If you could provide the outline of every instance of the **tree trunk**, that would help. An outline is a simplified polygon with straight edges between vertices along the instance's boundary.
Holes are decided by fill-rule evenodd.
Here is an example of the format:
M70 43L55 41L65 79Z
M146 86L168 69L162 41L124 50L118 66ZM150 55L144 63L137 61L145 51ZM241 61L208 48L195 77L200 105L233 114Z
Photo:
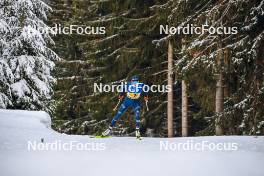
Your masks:
M186 83L183 79L182 82L182 135L183 137L187 137L188 135L188 104L187 89Z
M185 80L182 80L182 135L183 137L187 137L188 135L188 101L187 90L187 86ZM182 47L183 53L186 48L186 42L183 38L182 40Z
M223 112L224 102L224 89L223 78L223 74L220 67L220 69L219 74L217 76L216 91L215 104L215 108L216 114L222 113ZM216 135L223 135L224 132L223 131L222 127L220 123L221 119L220 118L216 118L215 122L216 126L215 127L215 131ZM217 64L220 66L223 58L222 51L218 54L217 59Z
M168 76L167 74L168 80L168 84L171 88L171 91L168 92L167 97L168 104L167 105L167 117L168 133L168 137L172 137L174 136L173 123L173 46L171 42L172 41L169 41L168 48Z

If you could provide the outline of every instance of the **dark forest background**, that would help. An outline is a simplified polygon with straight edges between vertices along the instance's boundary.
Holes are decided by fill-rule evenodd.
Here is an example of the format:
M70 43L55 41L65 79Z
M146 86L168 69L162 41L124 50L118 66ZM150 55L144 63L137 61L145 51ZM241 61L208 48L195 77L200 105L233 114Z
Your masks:
M174 107L174 130L175 136L181 136L181 86L182 80L186 80L188 99L188 129L189 135L214 135L217 118L226 135L264 135L264 84L263 80L264 66L264 1L258 0L229 1L225 0L111 0L104 1L89 0L54 0L48 4L54 9L49 18L49 25L60 24L64 26L75 25L92 26L96 27L106 26L106 35L56 35L54 39L56 44L54 50L62 60L57 62L54 74L57 79L54 96L55 104L55 109L53 113L53 128L61 132L69 134L97 134L106 128L114 114L113 109L118 100L118 93L93 93L93 83L117 84L128 79L135 74L139 75L142 81L150 85L155 84L167 84L167 69L168 41L172 42L173 46L174 70ZM141 115L142 123L142 133L147 136L156 136L163 137L167 136L167 93L150 93L149 111L143 106ZM188 24L193 24L200 26L206 23L212 26L237 26L238 34L213 36L209 34L199 35L160 35L159 30L160 25L181 26ZM132 111L127 111L114 130L114 135L129 135L134 131L135 123ZM220 113L215 113L215 101L216 87L220 72L222 76L224 95L224 110Z

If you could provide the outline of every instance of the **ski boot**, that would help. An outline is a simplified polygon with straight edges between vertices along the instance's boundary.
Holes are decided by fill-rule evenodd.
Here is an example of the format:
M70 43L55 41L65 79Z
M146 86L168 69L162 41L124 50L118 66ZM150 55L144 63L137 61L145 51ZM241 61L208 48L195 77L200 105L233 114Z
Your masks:
M137 129L136 132L136 138L140 140L141 140L141 137L139 129Z
M111 132L112 128L110 125L109 128L104 131L101 136L104 137L109 136L110 132Z

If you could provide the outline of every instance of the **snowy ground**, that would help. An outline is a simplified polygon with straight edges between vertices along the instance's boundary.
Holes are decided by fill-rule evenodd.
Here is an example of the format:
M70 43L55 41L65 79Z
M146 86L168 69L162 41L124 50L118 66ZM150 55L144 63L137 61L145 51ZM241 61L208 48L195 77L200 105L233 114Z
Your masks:
M263 166L264 160L264 137L241 137L237 136L227 137L212 137L178 138L167 139L155 138L145 138L141 141L128 137L117 137L102 139L93 139L86 136L81 136L60 134L50 129L50 118L46 113L41 112L0 110L0 176L56 176L60 175L67 176L146 176L174 176L178 175L183 176L250 176L264 176L264 170ZM63 144L69 144L72 140L81 144L88 144L88 151L82 150L80 151L75 148L71 151L60 150L52 148L46 151L41 150L33 151L28 149L28 141L35 142L41 145L49 143L59 142ZM181 143L185 144L188 142L194 144L202 144L203 141L216 144L223 143L229 146L226 151L220 151L207 149L204 151L199 151L195 150L187 151L179 147L177 151L174 147ZM160 143L166 143L170 144L170 150L161 149ZM42 137L45 143L40 143ZM232 144L234 148L230 148L229 144ZM99 151L94 150L99 149Z

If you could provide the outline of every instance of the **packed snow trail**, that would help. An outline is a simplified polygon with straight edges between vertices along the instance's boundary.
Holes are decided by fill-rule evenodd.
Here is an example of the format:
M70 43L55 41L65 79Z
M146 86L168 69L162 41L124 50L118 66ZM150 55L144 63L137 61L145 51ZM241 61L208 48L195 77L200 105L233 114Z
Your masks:
M95 139L88 136L68 135L57 133L50 128L51 121L49 116L44 112L23 111L15 110L0 110L0 176L56 176L60 175L67 176L145 176L194 176L264 176L264 171L263 167L264 159L264 137L245 137L239 136L177 138L145 138L141 141L137 140L133 137L114 137L102 139ZM76 150L68 151L61 150L35 151L29 151L28 146L28 141L36 141L40 143L42 137L45 143L59 141L62 143L68 143L72 141L76 141L82 144L88 143L93 144L99 144L103 143L105 150L93 151ZM205 141L213 143L237 143L237 151L212 151L208 150L204 151L164 150L160 150L160 142L173 144L186 143L186 141L191 141L195 144Z

